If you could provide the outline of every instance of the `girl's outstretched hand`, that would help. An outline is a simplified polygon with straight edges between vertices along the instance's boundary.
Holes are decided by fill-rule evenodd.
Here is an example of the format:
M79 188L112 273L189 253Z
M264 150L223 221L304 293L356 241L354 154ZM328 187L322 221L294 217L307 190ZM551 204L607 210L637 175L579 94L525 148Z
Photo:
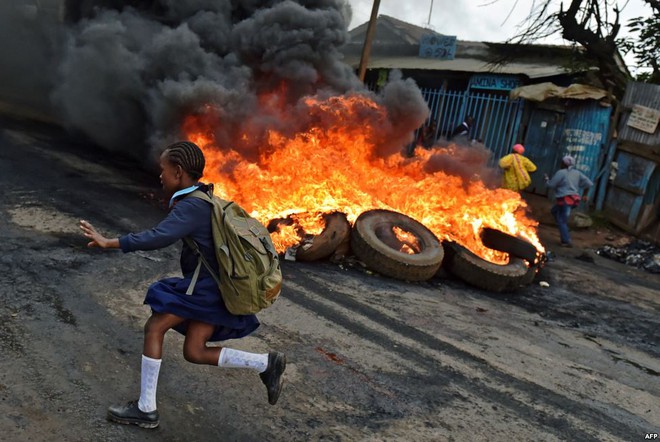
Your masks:
M113 240L107 238L102 235L88 222L84 220L80 220L79 226L83 233L85 237L91 240L87 245L89 247L95 247L106 248L113 247Z

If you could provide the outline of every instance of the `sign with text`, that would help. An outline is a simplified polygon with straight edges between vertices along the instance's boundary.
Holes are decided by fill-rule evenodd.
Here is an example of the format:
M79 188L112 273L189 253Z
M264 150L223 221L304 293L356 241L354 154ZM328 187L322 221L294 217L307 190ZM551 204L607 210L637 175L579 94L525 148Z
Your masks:
M498 90L509 91L522 85L522 81L518 77L500 75L484 74L478 74L471 77L470 82L470 88L475 89Z
M628 120L627 125L636 129L652 134L654 133L660 120L660 111L639 105L633 105L633 110Z
M449 36L438 34L426 34L421 37L420 44L419 57L424 58L431 58L443 60L452 60L455 58L457 41L457 36Z
M564 130L563 134L566 145L566 152L576 158L578 163L576 167L590 177L593 171L591 170L594 166L591 162L587 160L591 152L599 152L603 141L603 133L586 130L569 128Z

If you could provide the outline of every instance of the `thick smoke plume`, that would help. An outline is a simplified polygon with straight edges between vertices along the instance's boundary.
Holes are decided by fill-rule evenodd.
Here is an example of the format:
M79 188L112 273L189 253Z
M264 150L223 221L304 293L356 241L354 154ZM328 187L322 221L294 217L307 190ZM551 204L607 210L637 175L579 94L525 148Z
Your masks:
M56 19L40 20L35 6L27 2L23 5L18 2L0 1L0 58L1 62L0 75L0 110L43 119L51 118L54 113L49 97L55 83L59 56L58 50L60 46L63 29Z
M20 62L20 66L33 65L37 78L25 78L22 72L4 72L8 82L32 82L41 85L38 97L51 99L48 105L61 123L85 135L104 148L128 154L149 162L153 152L182 137L182 127L187 115L203 116L210 124L216 145L237 149L236 140L241 140L240 152L247 158L253 158L263 146L267 131L273 129L285 134L304 129L309 120L304 102L308 96L320 98L340 95L369 94L349 66L343 63L340 48L347 41L351 10L345 0L229 0L89 1L66 2L69 9L47 19L42 10L23 20L25 29L41 28L47 36L35 37L30 51L3 52L6 61L29 52L33 60ZM378 151L384 155L400 150L428 115L428 108L414 82L396 77L373 100L387 108L389 117L383 123L383 141ZM18 31L7 27L16 16L27 12L4 5L0 28L9 34Z
M500 186L502 178L499 170L488 166L493 153L482 144L477 142L457 144L441 141L434 146L433 153L424 165L424 171L430 174L440 171L446 174L460 177L465 187L473 181L480 181L490 188L496 188Z
M268 147L267 137L270 130L292 137L312 127L329 130L338 121L307 105L309 97L321 100L336 96L366 95L385 109L385 113L366 106L353 124L378 124L375 155L386 156L401 152L412 140L413 133L428 117L428 108L415 83L393 70L388 82L377 95L366 90L351 68L342 62L341 48L348 38L347 28L352 12L345 0L170 0L150 1L88 0L63 2L49 11L18 2L0 2L0 54L4 63L0 75L0 101L48 115L106 149L133 156L151 165L155 154L168 144L183 137L187 116L204 122L216 146L238 150L245 159L255 160L262 149ZM424 168L429 174L439 171L463 177L467 183L477 177L494 186L498 180L485 165L489 158L485 149L444 149L440 147Z

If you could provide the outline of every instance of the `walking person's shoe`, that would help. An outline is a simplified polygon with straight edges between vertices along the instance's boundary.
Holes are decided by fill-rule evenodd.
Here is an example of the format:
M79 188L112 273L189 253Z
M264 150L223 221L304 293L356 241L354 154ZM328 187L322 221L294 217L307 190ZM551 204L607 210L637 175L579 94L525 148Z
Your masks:
M129 424L136 425L140 427L150 429L158 427L159 423L159 415L157 410L150 412L144 412L139 409L137 400L128 402L126 405L116 405L109 407L107 417L110 421L122 424Z
M562 247L571 248L573 247L572 243L568 242L569 243L565 242L561 242L561 245Z
M258 375L267 388L269 405L275 405L282 390L283 382L282 376L286 367L286 357L283 353L275 352L270 352L268 356L268 365L266 370Z

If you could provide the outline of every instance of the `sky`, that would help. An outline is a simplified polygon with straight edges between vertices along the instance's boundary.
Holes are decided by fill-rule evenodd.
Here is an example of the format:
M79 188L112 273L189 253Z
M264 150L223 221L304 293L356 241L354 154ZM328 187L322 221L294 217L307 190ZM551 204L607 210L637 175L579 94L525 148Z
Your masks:
M433 5L430 23L432 29L443 34L457 36L458 40L501 42L517 35L518 27L529 13L533 3L538 4L541 0L408 0L380 0L379 15L387 15L418 26L428 26L432 1ZM373 4L373 0L348 0L354 12L349 30L369 20ZM620 5L627 4L621 14L620 21L623 25L629 18L651 14L649 9L642 0L622 0ZM552 44L567 44L559 35L553 39L542 42ZM634 60L630 57L626 57L626 61L630 68L634 69ZM622 26L621 37L626 34Z

